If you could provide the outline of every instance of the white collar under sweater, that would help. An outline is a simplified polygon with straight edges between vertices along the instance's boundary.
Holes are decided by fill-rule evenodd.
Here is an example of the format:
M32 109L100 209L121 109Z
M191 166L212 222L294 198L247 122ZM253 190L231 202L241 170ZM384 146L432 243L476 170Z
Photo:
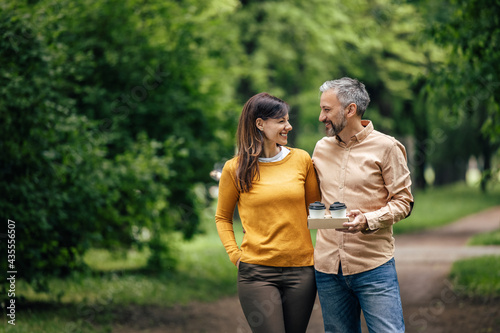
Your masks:
M281 146L281 149L279 153L274 156L269 158L259 157L259 162L277 162L283 160L290 152L290 150L285 147Z

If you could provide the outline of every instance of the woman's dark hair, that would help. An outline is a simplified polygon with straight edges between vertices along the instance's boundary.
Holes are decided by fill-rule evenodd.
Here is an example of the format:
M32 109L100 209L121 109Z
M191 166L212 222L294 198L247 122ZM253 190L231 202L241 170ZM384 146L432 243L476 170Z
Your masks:
M259 170L258 159L262 152L263 148L264 138L263 133L256 127L256 121L259 117L264 120L270 119L278 119L286 116L289 111L289 105L282 100L267 93L259 93L248 100L244 106L240 117L237 131L238 163L238 167L236 173L237 182L242 192L248 192L252 187L252 181L255 176L260 177Z

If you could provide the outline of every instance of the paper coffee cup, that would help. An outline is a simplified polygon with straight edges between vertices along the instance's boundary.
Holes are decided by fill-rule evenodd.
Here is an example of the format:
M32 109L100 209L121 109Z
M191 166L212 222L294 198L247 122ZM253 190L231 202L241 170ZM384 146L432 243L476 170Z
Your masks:
M346 217L346 205L343 203L337 202L332 203L329 208L332 218L342 218Z
M322 203L318 201L315 202L310 204L309 207L309 217L312 218L324 218L325 213L326 209L326 206Z

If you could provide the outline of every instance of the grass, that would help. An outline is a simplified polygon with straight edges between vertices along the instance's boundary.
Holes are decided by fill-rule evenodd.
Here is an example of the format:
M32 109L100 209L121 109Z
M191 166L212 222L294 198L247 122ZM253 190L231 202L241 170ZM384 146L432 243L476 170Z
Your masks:
M475 258L461 260L454 262L450 275L454 285L455 291L468 296L493 297L500 297L500 256L486 256ZM473 246L500 246L500 229L495 231L476 235L469 240L467 244Z
M213 220L213 210L206 213L211 217L206 219L202 227L206 229L206 233L196 237L191 241L184 241L177 236L176 246L179 263L177 271L154 275L140 272L147 260L147 252L130 251L126 257L111 254L107 251L95 249L87 253L85 259L94 271L89 274L76 274L69 279L52 279L49 284L50 293L36 292L22 280L17 281L16 301L18 305L16 320L16 326L8 325L6 314L1 317L0 324L7 328L5 332L28 333L76 332L80 333L95 332L110 332L115 310L128 305L155 305L164 307L187 304L192 301L213 301L222 297L236 294L236 285L237 271L234 265L230 262L217 234ZM238 240L242 238L242 230L239 224L235 222L235 233Z
M455 291L462 295L477 297L500 297L500 256L486 256L482 257L461 260L454 262L450 275L450 278L453 283Z
M93 273L76 275L69 279L64 280L54 279L50 281L50 294L34 292L29 286L20 281L23 297L34 301L45 302L57 301L65 304L105 302L109 304L127 305L132 304L146 304L164 306L171 306L175 304L186 304L191 300L206 301L212 301L224 296L235 295L237 271L235 267L229 260L216 231L212 210L202 226L206 230L204 234L199 235L190 241L183 240L179 235L173 240L178 264L176 271L156 274L145 273L141 270L147 262L148 252L129 251L126 257L114 255L105 250L93 249L86 254L85 261L92 268ZM235 232L237 239L241 239L243 234L240 223L235 223Z
M478 234L473 237L468 241L468 245L485 245L483 246L492 245L500 245L500 229L497 230L492 232Z
M500 185L493 188L487 193L483 193L476 187L469 187L464 183L460 183L437 188L430 188L425 191L416 191L414 194L415 205L410 217L401 221L394 225L394 233L399 234L413 232L425 229L435 228L457 220L463 217L483 210L487 208L500 204Z
M147 252L130 251L127 256L117 256L103 250L94 249L88 252L85 259L93 269L93 273L75 275L69 279L51 279L50 284L50 293L40 293L33 290L22 280L16 281L17 288L16 297L17 307L16 326L7 325L7 315L3 315L0 324L6 326L6 332L26 333L37 332L77 332L81 333L94 332L110 332L116 310L128 305L153 305L165 307L197 301L212 301L222 297L236 294L236 285L237 271L229 259L218 237L213 220L214 210L213 206L205 211L202 227L206 232L188 242L176 237L175 241L179 264L176 272L153 275L142 272L148 256ZM486 195L463 185L454 185L441 188L435 188L415 193L416 205L411 217L395 225L394 229L396 233L410 232L425 228L436 227L453 221L465 215L471 214L500 203L500 188ZM238 240L242 238L241 224L235 222L235 233ZM455 277L460 285L466 285L459 278L462 274L457 272ZM488 272L492 276L498 280L498 275ZM488 262L488 265L481 264L489 268L494 266Z

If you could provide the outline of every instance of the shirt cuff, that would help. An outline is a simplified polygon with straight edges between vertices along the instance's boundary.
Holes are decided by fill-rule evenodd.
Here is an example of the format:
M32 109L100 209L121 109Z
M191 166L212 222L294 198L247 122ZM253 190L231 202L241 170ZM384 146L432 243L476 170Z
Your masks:
M241 258L242 254L241 250L235 252L230 255L230 259L233 264L236 265L238 260Z
M367 212L369 213L364 213L364 214L366 218L369 229L373 231L373 230L377 230L384 227L383 223L380 222L380 216L375 212Z

